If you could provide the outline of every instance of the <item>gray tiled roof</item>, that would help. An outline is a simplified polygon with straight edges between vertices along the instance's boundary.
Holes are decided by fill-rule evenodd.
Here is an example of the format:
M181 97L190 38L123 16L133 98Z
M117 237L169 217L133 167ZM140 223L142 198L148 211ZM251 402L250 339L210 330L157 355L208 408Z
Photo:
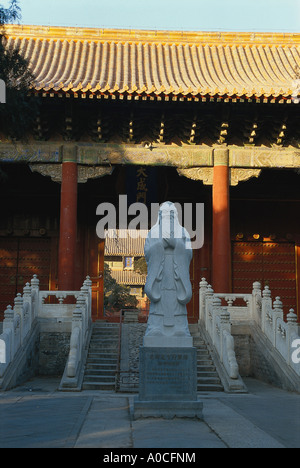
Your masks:
M144 249L145 239L147 235L148 231L119 230L111 230L107 232L105 243L105 256L144 256ZM113 231L114 237L110 237ZM133 236L138 236L137 238L133 238Z

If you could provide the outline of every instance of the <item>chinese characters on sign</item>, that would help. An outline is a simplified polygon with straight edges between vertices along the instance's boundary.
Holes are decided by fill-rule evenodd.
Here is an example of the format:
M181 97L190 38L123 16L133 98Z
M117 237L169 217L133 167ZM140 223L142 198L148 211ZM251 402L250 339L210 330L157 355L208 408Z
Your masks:
M147 194L148 190L147 185L147 181L148 175L145 168L140 166L137 170L137 185L136 202L140 202L146 204L147 204Z
M128 204L130 205L134 203L141 203L148 207L153 203L157 203L157 172L155 167L141 166L128 166L126 169L126 186L128 198Z

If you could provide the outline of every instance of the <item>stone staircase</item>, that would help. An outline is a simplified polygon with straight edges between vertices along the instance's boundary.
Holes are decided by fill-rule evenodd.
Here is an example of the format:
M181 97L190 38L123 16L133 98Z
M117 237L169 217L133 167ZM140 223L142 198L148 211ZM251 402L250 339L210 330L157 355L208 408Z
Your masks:
M82 389L87 390L115 390L117 365L118 361L119 335L119 324L102 322L94 322L92 332L85 368Z
M224 391L224 388L222 384L211 356L208 348L204 340L201 336L198 325L190 325L190 332L193 338L193 344L197 349L197 392L214 391Z
M83 390L115 390L116 386L116 375L118 363L119 335L119 324L102 322L95 322L93 326L86 363L82 387ZM197 349L197 392L225 391L224 389L207 346L199 331L198 325L190 325L190 331L193 338L193 344Z

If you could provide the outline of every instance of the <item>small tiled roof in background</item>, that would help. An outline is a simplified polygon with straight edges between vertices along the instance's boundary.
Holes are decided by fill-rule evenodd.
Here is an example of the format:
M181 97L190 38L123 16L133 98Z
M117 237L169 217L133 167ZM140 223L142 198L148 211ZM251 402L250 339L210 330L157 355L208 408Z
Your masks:
M105 249L104 256L126 256L139 257L144 256L144 246L148 231L142 230L133 230L118 229L114 230L106 231L105 245Z
M112 270L111 273L112 277L116 280L118 284L121 284L133 286L141 286L145 285L146 281L146 275L142 275L136 272L131 270L127 270L119 271Z
M9 48L18 48L29 61L35 78L34 90L45 92L88 93L103 93L115 95L130 94L201 96L239 96L263 98L283 96L290 97L294 92L294 85L298 75L300 64L300 34L284 33L260 33L151 31L48 27L36 26L14 26L7 25L6 30Z

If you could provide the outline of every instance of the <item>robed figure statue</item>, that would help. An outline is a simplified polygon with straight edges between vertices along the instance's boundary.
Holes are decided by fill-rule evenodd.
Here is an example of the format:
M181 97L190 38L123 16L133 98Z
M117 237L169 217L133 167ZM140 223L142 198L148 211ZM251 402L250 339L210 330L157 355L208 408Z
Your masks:
M191 300L192 290L189 275L189 268L192 257L192 252L189 234L179 223L177 210L174 204L170 202L165 202L160 206L157 222L150 231L145 243L145 256L147 263L148 271L145 289L146 294L151 301L147 328L144 340L144 346L192 346L192 339L188 326L186 304Z

